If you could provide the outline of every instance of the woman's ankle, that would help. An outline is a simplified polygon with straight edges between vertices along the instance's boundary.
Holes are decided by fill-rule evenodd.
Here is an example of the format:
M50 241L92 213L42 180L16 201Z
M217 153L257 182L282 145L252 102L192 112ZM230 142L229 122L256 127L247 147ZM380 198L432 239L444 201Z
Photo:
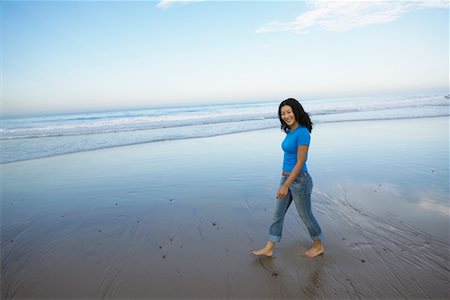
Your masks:
M314 240L313 243L312 247L315 248L323 248L323 244L321 240Z
M268 241L266 244L265 248L268 249L272 250L275 248L275 244L277 244L271 241Z

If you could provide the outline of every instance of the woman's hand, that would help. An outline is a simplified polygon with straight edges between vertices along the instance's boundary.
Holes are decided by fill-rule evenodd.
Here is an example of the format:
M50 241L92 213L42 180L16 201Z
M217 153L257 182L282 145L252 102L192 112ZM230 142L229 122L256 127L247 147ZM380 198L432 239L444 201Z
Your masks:
M281 199L285 198L288 194L288 187L287 187L284 185L282 185L279 189L277 193L277 199Z

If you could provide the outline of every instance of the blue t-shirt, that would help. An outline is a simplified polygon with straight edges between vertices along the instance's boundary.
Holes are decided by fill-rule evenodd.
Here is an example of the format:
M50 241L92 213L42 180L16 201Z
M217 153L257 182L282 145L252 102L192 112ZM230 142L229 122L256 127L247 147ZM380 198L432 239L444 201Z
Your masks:
M283 171L291 172L295 166L297 162L297 154L298 146L303 145L308 145L309 147L310 141L310 134L309 130L305 127L299 125L295 130L288 132L282 144L282 148L284 152ZM300 172L307 172L307 167L306 162L307 158L306 156L305 162Z

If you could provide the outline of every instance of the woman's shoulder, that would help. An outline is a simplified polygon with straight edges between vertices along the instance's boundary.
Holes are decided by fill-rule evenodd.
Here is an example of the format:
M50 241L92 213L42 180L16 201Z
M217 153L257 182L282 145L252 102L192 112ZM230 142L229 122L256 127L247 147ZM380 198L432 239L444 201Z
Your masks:
M307 128L304 126L300 125L295 131L295 133L300 135L301 134L307 134L309 135L310 133L308 129L309 128Z

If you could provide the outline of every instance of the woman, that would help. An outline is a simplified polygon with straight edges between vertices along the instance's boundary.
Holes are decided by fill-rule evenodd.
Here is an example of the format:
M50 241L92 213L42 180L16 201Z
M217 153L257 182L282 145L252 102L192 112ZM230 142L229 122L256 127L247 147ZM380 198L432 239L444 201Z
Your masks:
M311 211L311 194L313 185L312 180L307 171L307 155L310 142L310 134L312 130L312 123L308 115L298 101L292 98L284 100L279 106L278 114L281 124L281 128L287 134L282 144L282 148L284 152L283 169L281 182L276 197L277 197L273 220L269 230L269 239L264 248L252 251L253 254L260 255L272 256L275 244L281 240L283 223L285 215L292 201L293 201L302 220L308 230L313 243L312 247L303 254L308 257L316 257L324 252L324 248L322 244L322 231Z

